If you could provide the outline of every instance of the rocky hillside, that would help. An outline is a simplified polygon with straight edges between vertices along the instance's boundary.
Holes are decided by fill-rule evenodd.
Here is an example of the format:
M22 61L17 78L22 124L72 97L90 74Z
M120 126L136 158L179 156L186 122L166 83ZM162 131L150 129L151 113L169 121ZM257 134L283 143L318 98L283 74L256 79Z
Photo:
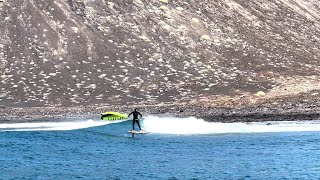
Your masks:
M268 101L272 99L294 97L307 93L311 100L320 96L320 0L314 0L192 0L75 0L0 0L0 106L4 107L102 105L121 105L175 103L189 102L194 104L203 103L209 105L234 106L230 99L237 105L255 102L260 99Z

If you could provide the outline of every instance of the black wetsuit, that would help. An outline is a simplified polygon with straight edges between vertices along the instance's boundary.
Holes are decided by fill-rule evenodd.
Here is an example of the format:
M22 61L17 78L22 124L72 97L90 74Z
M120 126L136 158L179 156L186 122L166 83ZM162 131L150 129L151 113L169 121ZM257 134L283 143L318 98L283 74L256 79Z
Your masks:
M133 130L135 129L134 126L136 121L140 130L141 130L141 128L138 117L139 114L142 118L142 116L138 111L134 111L132 112L128 115L129 117L132 113L133 117L133 122L132 127L133 125Z

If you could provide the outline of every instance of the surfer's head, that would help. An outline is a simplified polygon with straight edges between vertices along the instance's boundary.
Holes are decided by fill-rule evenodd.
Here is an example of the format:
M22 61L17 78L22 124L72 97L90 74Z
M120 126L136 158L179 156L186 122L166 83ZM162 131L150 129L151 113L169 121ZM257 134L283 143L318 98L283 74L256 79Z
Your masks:
M134 111L136 112L137 110L135 107Z

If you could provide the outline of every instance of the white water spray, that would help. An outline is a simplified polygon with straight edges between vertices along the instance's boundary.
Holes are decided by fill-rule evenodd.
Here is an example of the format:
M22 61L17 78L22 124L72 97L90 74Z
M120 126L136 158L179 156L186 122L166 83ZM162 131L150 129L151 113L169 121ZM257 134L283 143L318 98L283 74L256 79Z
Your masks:
M316 121L277 121L271 122L231 123L215 123L207 122L203 120L192 117L187 118L165 117L148 116L142 121L143 129L150 133L167 134L186 134L184 135L193 134L214 134L237 133L252 133L275 132L287 132L310 131L320 131L320 120ZM23 123L7 124L0 124L0 131L50 131L69 130L73 130L99 126L126 121L127 120L112 121L90 120L86 120L82 121L60 122Z
M143 124L143 128L147 131L152 133L167 134L212 134L235 133L252 133L275 132L286 132L309 131L320 131L320 121L284 121L266 122L236 123L215 123L207 122L203 120L192 117L186 118L162 117L149 116L144 119Z
M86 120L84 121L80 121L60 122L51 122L31 123L25 123L5 124L0 124L0 131L50 131L69 130L73 130L87 128L92 127L105 125L109 124L122 122L124 120L115 121L111 121L91 120Z

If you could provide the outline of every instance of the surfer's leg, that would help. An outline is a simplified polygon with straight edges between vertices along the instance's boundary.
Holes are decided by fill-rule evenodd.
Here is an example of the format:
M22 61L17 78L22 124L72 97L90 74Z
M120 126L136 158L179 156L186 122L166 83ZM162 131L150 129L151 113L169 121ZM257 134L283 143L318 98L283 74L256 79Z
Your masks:
M135 130L134 126L135 124L135 119L132 120L132 125L133 129L131 130Z
M139 120L136 120L137 123L140 130L141 130L141 126L140 125Z

